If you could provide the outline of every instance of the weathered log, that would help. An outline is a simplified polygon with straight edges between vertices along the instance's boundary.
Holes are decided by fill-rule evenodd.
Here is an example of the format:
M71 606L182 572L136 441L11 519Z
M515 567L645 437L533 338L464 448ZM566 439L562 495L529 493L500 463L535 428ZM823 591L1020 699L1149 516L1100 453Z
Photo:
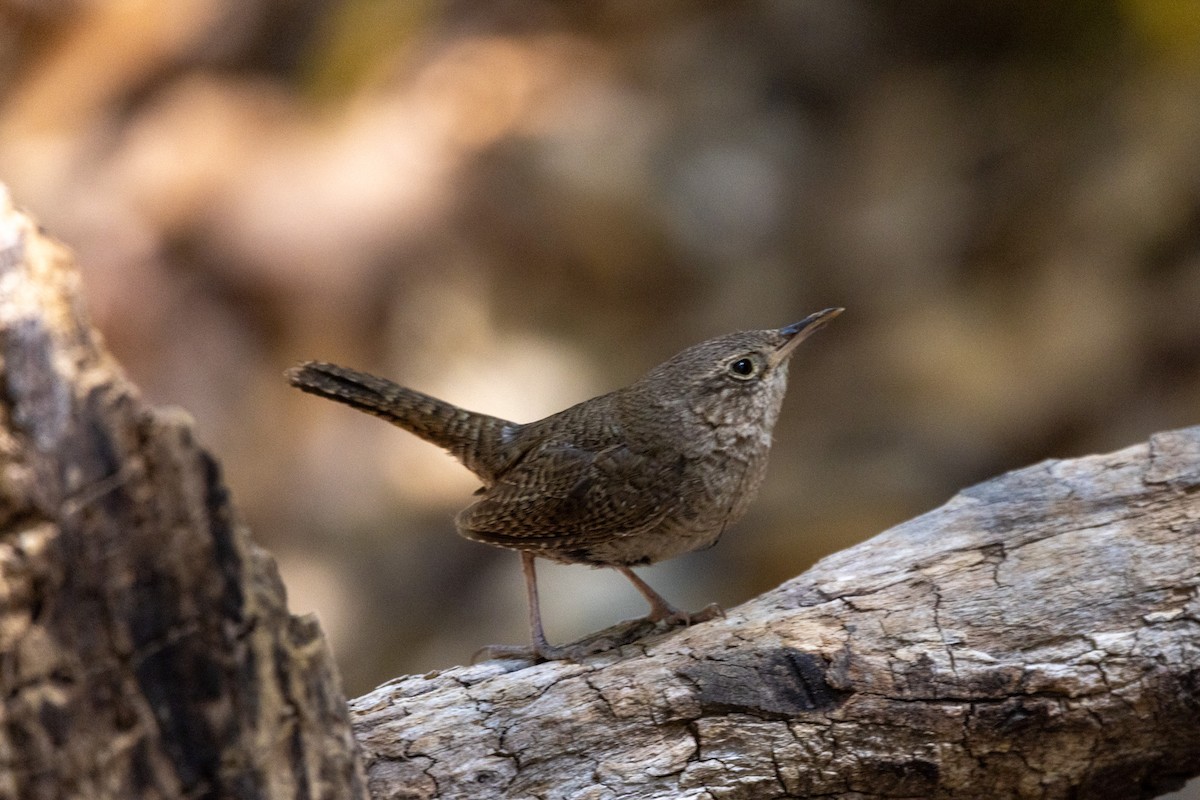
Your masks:
M826 559L804 575L710 623L659 635L576 663L494 662L394 680L353 703L353 717L375 797L714 798L829 797L1153 797L1200 770L1200 427L1163 434L1115 454L1039 464L966 490L944 507ZM333 666L316 624L288 616L274 565L236 522L214 459L195 443L186 419L145 406L88 326L69 255L11 207L0 186L0 690L0 798L107 797L364 797L366 785Z
M1041 463L965 490L944 506L825 559L808 572L719 619L572 663L492 662L397 679L352 702L356 734L364 747L372 796L380 798L751 798L812 797L1005 798L1149 798L1176 787L1200 768L1200 427L1155 435L1149 442L1107 455Z
M69 252L40 233L30 218L14 209L0 184L0 692L0 798L361 798L367 795L345 703L328 649L314 621L289 616L275 565L236 521L216 462L196 441L183 414L147 407L89 327Z

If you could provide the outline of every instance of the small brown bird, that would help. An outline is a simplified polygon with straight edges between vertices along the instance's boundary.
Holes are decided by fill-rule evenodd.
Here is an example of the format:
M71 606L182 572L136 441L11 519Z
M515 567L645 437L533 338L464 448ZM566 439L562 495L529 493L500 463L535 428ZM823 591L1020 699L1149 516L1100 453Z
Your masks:
M774 426L785 394L789 359L798 344L844 310L830 307L785 328L734 333L688 347L629 386L583 402L538 421L522 424L470 411L380 378L328 363L307 362L287 371L291 385L380 417L446 449L483 481L477 500L456 517L457 530L469 539L520 551L527 587L533 655L543 660L574 656L574 650L550 646L542 631L534 559L612 567L627 577L650 604L649 620L683 624L704 621L722 613L715 604L693 615L676 609L630 569L712 546L729 525L741 517L763 481Z

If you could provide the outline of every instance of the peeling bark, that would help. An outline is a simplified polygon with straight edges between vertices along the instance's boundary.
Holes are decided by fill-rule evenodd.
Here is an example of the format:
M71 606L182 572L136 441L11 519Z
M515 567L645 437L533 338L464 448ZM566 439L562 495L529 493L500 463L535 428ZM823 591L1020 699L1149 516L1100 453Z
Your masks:
M147 407L88 326L71 257L12 206L0 184L0 692L0 798L365 798L365 783L333 662L315 621L290 617L273 560L252 544L234 516L216 461L196 443L184 415Z
M572 664L498 661L394 680L351 703L356 733L366 752L371 793L378 798L777 798L781 797L1148 798L1177 787L1200 769L1200 436L1200 427L1155 435L1148 443L1101 456L1041 463L965 490L944 506L823 560L807 573L711 622L664 634Z

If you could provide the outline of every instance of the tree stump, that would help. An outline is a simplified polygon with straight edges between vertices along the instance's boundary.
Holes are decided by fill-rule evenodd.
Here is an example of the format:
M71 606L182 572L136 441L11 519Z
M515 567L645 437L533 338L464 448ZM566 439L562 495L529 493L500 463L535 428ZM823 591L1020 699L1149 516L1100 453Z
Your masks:
M365 784L336 671L315 620L290 617L273 560L252 543L235 517L215 459L196 443L184 414L147 407L88 325L71 256L14 207L0 184L0 691L4 692L0 733L0 798L365 798Z

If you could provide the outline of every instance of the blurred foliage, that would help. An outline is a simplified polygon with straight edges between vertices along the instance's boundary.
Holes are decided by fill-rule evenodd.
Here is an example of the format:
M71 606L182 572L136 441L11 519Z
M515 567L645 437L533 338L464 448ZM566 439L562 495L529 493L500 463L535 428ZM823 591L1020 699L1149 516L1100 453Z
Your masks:
M716 549L655 568L654 584L681 604L736 603L801 571L815 559L942 502L967 484L1035 460L1114 449L1200 417L1200 13L1196 4L1131 0L995 3L867 1L651 2L203 0L0 1L0 180L80 257L93 314L119 358L153 401L185 406L220 459L253 534L278 555L295 609L318 611L354 694L391 675L465 660L476 647L525 635L517 558L455 538L451 518L475 487L467 473L434 449L371 419L288 390L280 372L302 357L343 361L496 415L529 420L631 380L681 347L732 329L782 325L835 303L850 310L797 357L767 485L751 513ZM620 578L574 567L544 570L547 626L560 640L643 610Z

